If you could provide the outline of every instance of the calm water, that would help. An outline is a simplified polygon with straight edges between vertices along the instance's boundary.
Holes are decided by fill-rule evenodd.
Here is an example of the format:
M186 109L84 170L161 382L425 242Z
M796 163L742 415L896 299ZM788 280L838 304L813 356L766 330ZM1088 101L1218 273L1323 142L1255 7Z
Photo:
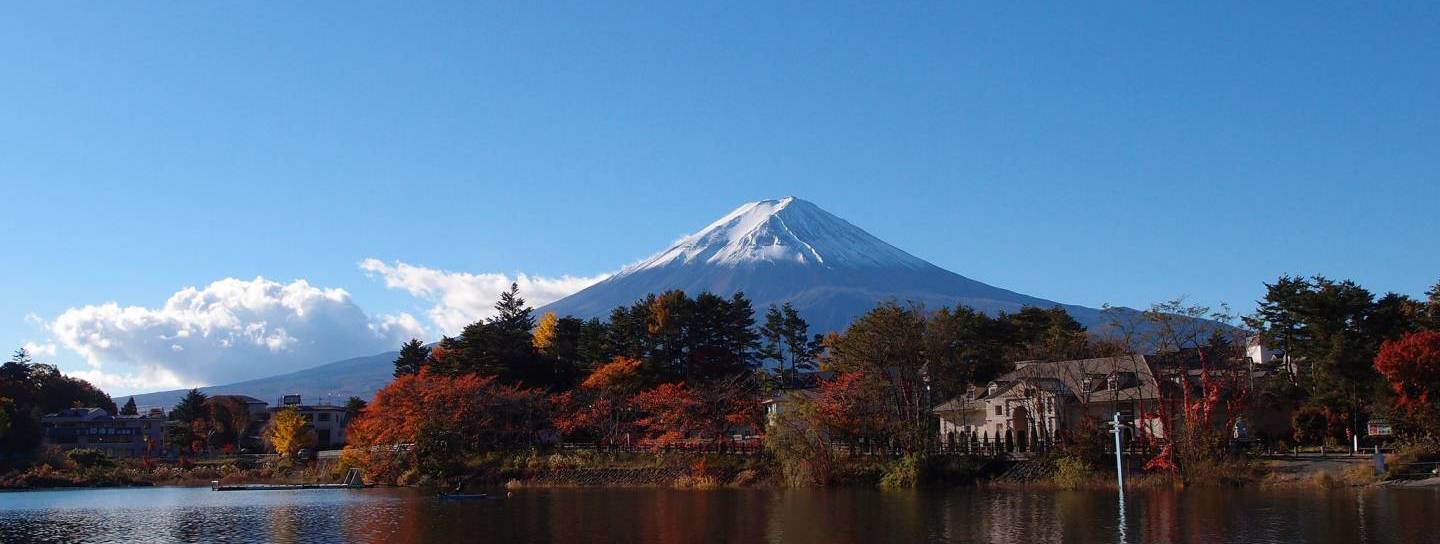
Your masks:
M444 503L411 490L213 492L207 489L151 488L0 493L0 541L7 542L627 542L674 543L725 542L982 542L1027 544L1057 542L1222 542L1413 543L1440 542L1440 490L1239 491L1235 490L1131 493L1122 512L1115 494L1094 492L993 492L964 489L931 492L722 490L711 492L591 489L523 490L507 501Z

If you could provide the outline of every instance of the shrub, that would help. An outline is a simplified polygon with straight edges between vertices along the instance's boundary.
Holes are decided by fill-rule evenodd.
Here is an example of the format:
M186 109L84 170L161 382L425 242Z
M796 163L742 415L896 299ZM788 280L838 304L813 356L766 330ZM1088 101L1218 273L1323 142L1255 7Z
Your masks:
M1064 489L1077 489L1095 481L1096 477L1096 470L1086 459L1070 456L1062 456L1056 460L1056 472L1054 478L1055 484Z
M80 468L85 469L95 467L110 467L114 466L113 460L101 450L85 448L69 450L66 454L66 458Z
M887 465L880 481L880 487L889 489L908 488L915 487L919 482L921 469L919 459L913 455L906 455Z

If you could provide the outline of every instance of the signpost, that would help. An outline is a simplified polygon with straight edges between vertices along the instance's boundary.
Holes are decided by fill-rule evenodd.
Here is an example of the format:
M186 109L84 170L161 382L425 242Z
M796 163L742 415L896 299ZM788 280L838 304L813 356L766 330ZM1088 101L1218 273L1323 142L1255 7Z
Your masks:
M1114 414L1111 424L1112 428L1111 432L1115 435L1115 450L1118 487L1123 496L1125 475L1124 474L1123 449L1122 445L1123 433L1123 427L1120 419L1121 415L1118 411Z

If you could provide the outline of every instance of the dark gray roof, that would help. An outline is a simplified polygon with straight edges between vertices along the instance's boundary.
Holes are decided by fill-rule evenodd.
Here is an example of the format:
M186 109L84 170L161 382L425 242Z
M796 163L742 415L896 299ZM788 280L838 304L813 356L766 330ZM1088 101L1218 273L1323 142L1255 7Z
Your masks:
M992 384L996 386L993 392L987 388L973 399L965 402L972 403L1003 394L1021 383L1046 389L1057 394L1071 395L1083 403L1140 400L1152 400L1160 398L1159 387L1144 356L1137 355L1052 362L1023 361L1015 363L1016 369L995 379ZM1134 375L1136 382L1116 390L1107 389L1105 380L1113 373L1126 373ZM934 408L935 412L961 410L962 399L954 399ZM1084 385L1086 377L1099 381L1088 393Z

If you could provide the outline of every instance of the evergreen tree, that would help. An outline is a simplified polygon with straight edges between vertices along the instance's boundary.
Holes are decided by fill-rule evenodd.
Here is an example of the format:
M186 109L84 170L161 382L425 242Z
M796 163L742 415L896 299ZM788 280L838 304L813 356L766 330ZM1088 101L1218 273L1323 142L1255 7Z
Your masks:
M138 409L132 395L127 401L121 409L119 413L121 415L126 415L131 416L138 415Z
M764 322L760 327L758 334L761 343L759 354L763 359L775 361L777 367L776 373L783 378L785 371L786 358L784 354L785 346L784 342L785 336L784 318L778 307L772 305L767 309Z
M197 389L191 389L177 404L171 411L169 415L170 420L187 424L198 419L204 419L207 415L206 403L208 396Z
M493 306L497 313L490 321L501 331L507 333L524 334L529 341L529 336L536 325L533 315L533 309L526 305L525 300L519 296L518 283L513 283L508 290L501 293L498 302Z
M780 307L772 306L766 312L765 322L760 328L758 335L761 343L759 354L762 358L776 361L777 365L776 373L779 378L782 388L792 386L799 371L814 369L814 358L819 349L820 336L810 337L808 324L788 301Z
M350 396L347 400L344 406L347 420L352 420L356 417L367 407L368 403L360 397L354 396Z
M1436 330L1440 330L1440 282L1437 282L1430 290L1426 292L1427 298L1423 310L1422 324L1427 328Z
M792 371L815 369L814 360L820 348L821 335L810 336L809 325L798 313L788 301L782 307L785 345L790 355Z
M394 362L394 377L406 375L418 374L430 355L430 349L426 347L417 339L413 338L403 345L397 358Z

